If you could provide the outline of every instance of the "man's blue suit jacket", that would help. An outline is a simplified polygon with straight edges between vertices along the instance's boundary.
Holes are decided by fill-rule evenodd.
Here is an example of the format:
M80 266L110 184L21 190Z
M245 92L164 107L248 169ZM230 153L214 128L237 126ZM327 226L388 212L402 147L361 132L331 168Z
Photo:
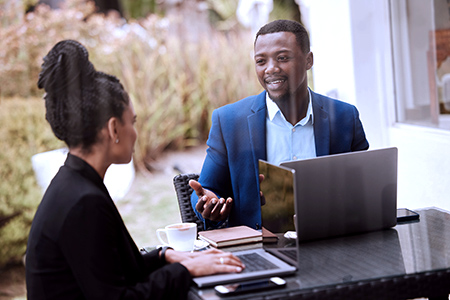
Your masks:
M266 160L266 91L258 95L251 96L234 103L222 107L215 110L212 115L212 123L207 144L209 146L199 179L203 187L212 191L222 198L232 197L234 201L228 221L228 226L246 225L250 227L259 229L261 225L261 216L258 171L258 159ZM357 109L352 105L315 93L311 91L312 104L314 116L314 133L317 156L321 156L368 149L369 145L362 126ZM195 192L191 195L191 202L198 217L205 222L205 228L218 226L216 224L204 219L195 209L198 198Z

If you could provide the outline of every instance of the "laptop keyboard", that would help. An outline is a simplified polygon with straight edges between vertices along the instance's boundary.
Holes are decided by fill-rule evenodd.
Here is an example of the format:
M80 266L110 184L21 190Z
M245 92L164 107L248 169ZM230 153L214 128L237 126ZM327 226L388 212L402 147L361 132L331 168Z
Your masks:
M273 269L278 267L260 255L256 253L251 253L247 254L237 255L238 258L244 263L245 267L245 269L241 272L244 273L258 271L268 270Z

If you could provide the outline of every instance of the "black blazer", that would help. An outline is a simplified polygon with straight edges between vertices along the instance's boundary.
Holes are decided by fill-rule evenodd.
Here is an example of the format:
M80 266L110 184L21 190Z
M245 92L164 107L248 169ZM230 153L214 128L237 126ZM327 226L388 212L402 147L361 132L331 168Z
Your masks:
M187 269L179 263L165 265L159 258L158 250L142 255L129 234L117 209L99 175L91 166L81 159L69 154L66 161L50 184L39 206L32 224L28 242L26 261L26 282L28 299L182 299L186 298L191 282L191 277Z

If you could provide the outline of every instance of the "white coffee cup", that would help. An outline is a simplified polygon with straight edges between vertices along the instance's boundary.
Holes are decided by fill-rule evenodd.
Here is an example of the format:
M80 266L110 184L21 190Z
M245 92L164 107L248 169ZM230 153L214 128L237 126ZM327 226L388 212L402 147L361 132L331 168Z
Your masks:
M172 247L174 250L181 251L192 251L194 248L194 244L197 238L197 223L176 223L168 225L163 229L157 229L156 233L159 240L163 245ZM165 233L167 238L167 242L162 239L161 233Z

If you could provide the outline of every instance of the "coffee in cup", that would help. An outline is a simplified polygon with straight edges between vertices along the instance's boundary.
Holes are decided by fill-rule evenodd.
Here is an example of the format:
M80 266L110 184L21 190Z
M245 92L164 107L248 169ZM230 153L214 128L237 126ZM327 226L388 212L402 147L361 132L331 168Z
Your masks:
M159 241L165 246L169 246L178 251L192 251L194 248L194 244L197 238L197 223L176 223L168 225L163 229L157 229L156 233ZM167 242L162 239L161 233L165 233L167 238Z

